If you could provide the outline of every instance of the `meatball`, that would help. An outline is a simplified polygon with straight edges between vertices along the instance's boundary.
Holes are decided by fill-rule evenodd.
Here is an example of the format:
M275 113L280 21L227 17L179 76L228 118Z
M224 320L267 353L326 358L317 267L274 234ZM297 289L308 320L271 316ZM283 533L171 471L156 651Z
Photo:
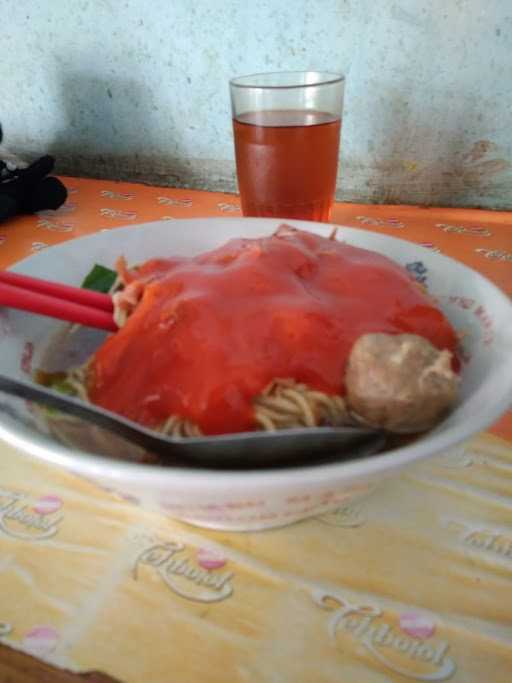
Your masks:
M447 350L440 351L424 338L413 334L392 335L380 333L362 335L353 346L347 363L345 380L347 405L354 416L367 425L398 433L414 433L430 429L448 413L456 400L458 387L458 377L452 369L452 353Z

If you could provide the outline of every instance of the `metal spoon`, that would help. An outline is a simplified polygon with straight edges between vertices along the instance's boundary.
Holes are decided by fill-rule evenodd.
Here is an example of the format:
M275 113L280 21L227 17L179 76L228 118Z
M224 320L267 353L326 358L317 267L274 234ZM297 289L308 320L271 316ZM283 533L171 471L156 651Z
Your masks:
M160 456L172 465L183 466L200 466L214 468L250 468L275 466L279 467L318 464L331 461L350 460L370 455L382 448L385 438L384 433L365 428L336 427L297 428L271 432L260 431L214 436L179 438L164 435L102 408L33 383L23 381L0 375L0 392L35 402L85 420L146 449L150 453Z

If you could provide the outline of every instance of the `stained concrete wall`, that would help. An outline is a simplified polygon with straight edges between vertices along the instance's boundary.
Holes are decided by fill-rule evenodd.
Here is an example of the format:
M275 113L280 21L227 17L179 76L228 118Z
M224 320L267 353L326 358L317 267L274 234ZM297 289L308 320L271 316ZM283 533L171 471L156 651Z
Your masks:
M217 189L235 189L231 124L227 83L230 76L261 71L325 69L348 73L338 196L346 200L500 207L512 209L512 0L261 0L251 2L230 0L2 0L0 39L0 117L9 146L29 154L50 151L57 155L61 172Z

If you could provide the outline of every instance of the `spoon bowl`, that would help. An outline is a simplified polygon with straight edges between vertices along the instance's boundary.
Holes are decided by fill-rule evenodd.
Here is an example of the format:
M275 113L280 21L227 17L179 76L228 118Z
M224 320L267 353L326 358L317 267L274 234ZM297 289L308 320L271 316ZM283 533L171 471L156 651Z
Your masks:
M374 453L384 445L385 437L382 432L361 427L333 427L299 428L271 432L259 431L235 434L181 438L166 435L152 430L112 412L36 384L0 375L0 392L18 397L81 419L98 426L139 446L165 463L175 466L200 466L219 469L244 469L258 467L286 466L354 459Z

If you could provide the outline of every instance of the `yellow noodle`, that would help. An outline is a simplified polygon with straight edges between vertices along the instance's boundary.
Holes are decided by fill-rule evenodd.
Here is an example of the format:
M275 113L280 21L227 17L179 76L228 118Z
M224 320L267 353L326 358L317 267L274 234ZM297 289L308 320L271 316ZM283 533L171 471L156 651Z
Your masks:
M195 423L175 415L172 415L159 427L158 431L170 436L179 437L195 437L203 435L200 429Z
M281 429L327 425L336 426L354 424L354 417L349 414L343 398L338 395L330 395L311 389L306 385L290 379L278 379L271 382L253 402L255 426L267 431L273 431ZM187 419L177 415L171 415L156 430L171 436L183 438L201 436L202 432L198 425ZM89 401L86 385L88 363L69 372L65 380L78 397L86 402Z
M66 382L75 393L76 396L85 402L89 402L89 398L87 392L86 383L88 364L85 364L68 372L66 378Z
M351 420L342 397L337 395L330 395L310 389L305 385L290 379L277 379L270 383L261 394L253 402L255 410L255 422L264 429L269 430L298 427L311 427L326 424L335 425L350 424Z
M128 319L135 309L137 304L133 305L132 311L127 310L118 303L115 295L123 292L127 285L127 284L119 273L108 293L112 297L113 303L113 319L119 329L125 325Z
M275 431L276 427L275 425L276 423L262 411L261 411L255 415L256 421L261 428L265 431Z
M119 291L123 288L125 284L123 280L119 274L118 274L113 284L107 293L108 294L112 296L114 294Z
M129 316L127 311L122 309L119 305L114 305L114 309L113 318L115 322L119 329L125 325L127 321Z

